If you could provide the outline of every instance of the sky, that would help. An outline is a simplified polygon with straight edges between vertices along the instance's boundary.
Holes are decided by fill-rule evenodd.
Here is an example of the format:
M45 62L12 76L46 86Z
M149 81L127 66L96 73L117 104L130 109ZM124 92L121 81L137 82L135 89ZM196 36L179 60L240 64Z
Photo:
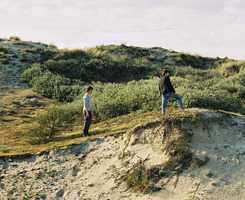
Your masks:
M245 59L245 0L0 0L0 38L7 38L11 36L18 36L24 40L48 43L53 44L61 48L85 48L105 44L123 44L147 47L157 46L185 52L189 53L215 57L218 56L223 57L227 56L232 58Z

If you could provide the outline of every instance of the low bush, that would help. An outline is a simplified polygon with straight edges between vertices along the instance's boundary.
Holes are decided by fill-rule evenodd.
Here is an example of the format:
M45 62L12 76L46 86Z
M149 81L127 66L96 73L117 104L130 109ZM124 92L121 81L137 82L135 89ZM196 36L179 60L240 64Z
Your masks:
M42 65L36 64L30 68L26 70L25 71L22 75L22 80L23 80L29 83L33 88L33 90L46 97L56 99L62 102L70 102L74 100L81 92L83 88L82 88L81 84L77 81L66 78L59 75L54 74L44 69L42 69Z
M237 93L238 97L239 98L243 101L244 104L245 102L245 86L241 86L241 88L240 86Z
M241 72L240 72L238 76L239 82L242 86L245 86L245 70Z
M27 82L31 85L32 85L35 79L35 77L37 77L42 76L40 75L44 72L43 71L41 68L40 64L34 64L33 63L32 68L29 68L24 71L21 76L21 79L26 82Z
M158 89L158 79L152 79L150 80L132 81L125 84L110 84L96 83L94 84L93 99L94 112L95 116L98 120L102 120L125 114L132 112L139 111L143 112L148 111L160 111L161 99ZM176 92L184 97L184 104L186 108L195 107L213 109L219 109L237 112L244 112L245 105L244 104L244 88L237 82L231 79L227 81L219 77L212 78L205 81L195 81L191 78L188 79L180 77L172 77L173 83L176 89ZM77 100L82 104L82 94ZM171 107L171 104L176 105L176 102L169 102Z
M186 91L184 96L186 107L196 107L212 109L219 109L236 112L241 112L241 108L244 107L240 99L239 100L236 96L232 96L228 94L225 90L216 91L204 90L189 90L187 91Z
M126 182L129 188L133 189L135 191L146 193L149 191L150 187L150 178L148 174L147 170L144 165L140 163L129 173L127 177Z
M55 136L59 135L60 131L61 130L68 127L72 126L78 115L81 115L81 109L78 105L74 106L74 104L64 104L66 105L58 106L53 106L48 109L44 112L39 114L36 119L37 126L31 130L30 139L31 143L35 144L46 143L52 140Z
M219 69L219 70L223 76L227 77L232 76L239 73L240 72L245 70L245 62L243 61L231 61L226 63L225 63L220 66Z
M209 79L222 77L217 71L213 70L207 70L197 69L190 67L177 67L174 74L176 77L180 77L188 79L191 79L193 81L200 81L207 80Z
M173 84L177 92L184 97L184 103L185 107L196 107L212 109L221 109L231 111L244 113L245 109L244 100L244 92L245 78L243 62L230 62L209 70L196 69L189 67L168 67L171 71ZM148 111L160 111L161 99L158 89L158 79L154 78L153 79L133 81L125 83L110 83L98 82L94 83L93 100L94 110L95 119L102 120L137 111L143 112ZM33 87L35 90L45 96L57 99L61 101L73 101L74 99L82 105L82 98L84 86L75 80L64 77L58 74L52 73L46 69L44 65L33 65L31 69L26 70L23 76ZM103 59L90 59L94 66L95 62L103 63ZM90 76L97 76L94 72L99 70L85 71ZM226 77L222 75L227 69L230 75ZM72 52L74 57L79 56L81 52ZM228 69L233 69L233 66L236 66L235 74ZM102 66L102 72L106 66L106 61ZM58 65L59 70L68 70L68 68L61 69ZM120 69L117 74L120 75ZM57 64L57 61L52 64ZM111 77L108 75L107 78Z
M143 111L155 110L159 109L160 103L157 84L156 80L143 80L141 81L133 81L126 84L95 84L94 87L95 89L93 94L94 98L94 111L96 116L100 119L104 119L140 110Z

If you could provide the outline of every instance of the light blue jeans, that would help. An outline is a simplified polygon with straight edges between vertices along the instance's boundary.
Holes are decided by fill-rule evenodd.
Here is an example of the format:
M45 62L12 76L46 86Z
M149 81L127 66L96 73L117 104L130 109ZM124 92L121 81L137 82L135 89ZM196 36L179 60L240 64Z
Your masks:
M168 102L170 98L174 98L177 102L180 107L181 107L182 110L183 108L183 97L180 96L174 93L165 93L167 94L163 94L162 97L162 104L161 109L162 107L162 113L165 113L167 108Z

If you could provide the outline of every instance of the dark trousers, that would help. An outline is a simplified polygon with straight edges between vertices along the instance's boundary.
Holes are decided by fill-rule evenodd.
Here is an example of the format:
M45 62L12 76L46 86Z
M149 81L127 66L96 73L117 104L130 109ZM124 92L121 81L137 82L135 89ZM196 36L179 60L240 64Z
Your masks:
M85 110L83 114L84 114L84 127L83 132L84 136L87 136L88 134L89 129L92 122L92 112L90 111L86 112Z

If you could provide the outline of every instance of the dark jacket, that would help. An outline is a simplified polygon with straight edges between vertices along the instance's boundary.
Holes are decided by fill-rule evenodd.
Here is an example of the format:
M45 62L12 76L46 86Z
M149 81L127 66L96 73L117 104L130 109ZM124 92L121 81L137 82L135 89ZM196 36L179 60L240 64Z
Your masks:
M167 77L161 77L159 84L159 90L161 95L164 94L162 95L169 93L175 93L175 91L174 87L173 87L171 82L169 76L165 76Z

